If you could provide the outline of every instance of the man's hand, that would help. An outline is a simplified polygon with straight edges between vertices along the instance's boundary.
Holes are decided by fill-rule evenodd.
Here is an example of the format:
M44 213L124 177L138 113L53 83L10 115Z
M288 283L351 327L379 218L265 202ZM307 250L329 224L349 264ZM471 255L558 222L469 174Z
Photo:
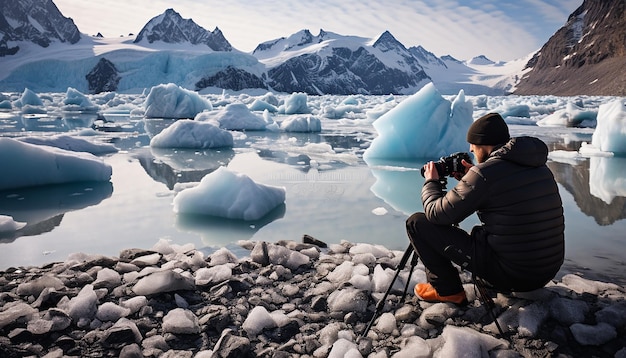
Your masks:
M431 161L424 165L424 177L427 181L430 180L439 180L439 175L434 162L432 161Z
M456 172L452 173L452 175L455 179L459 180L468 172L470 168L474 166L471 162L468 162L464 159L462 159L461 163L465 169L464 168L464 172Z

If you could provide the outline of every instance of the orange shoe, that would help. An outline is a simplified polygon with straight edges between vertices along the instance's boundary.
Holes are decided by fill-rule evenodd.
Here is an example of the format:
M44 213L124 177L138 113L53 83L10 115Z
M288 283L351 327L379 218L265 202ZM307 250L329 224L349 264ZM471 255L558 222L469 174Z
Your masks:
M456 294L445 296L440 296L437 292L435 288L429 283L418 283L414 289L414 293L421 299L428 302L448 302L453 303L459 305L463 305L468 303L465 291L464 290Z

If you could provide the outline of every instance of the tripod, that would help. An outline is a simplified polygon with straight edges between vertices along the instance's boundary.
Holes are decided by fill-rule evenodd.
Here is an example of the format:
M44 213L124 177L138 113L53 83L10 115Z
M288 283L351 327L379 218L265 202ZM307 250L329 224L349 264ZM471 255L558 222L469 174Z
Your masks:
M407 281L400 302L404 301L407 293L410 280L419 257L410 243L402 257L396 269L394 277L384 295L378 302L374 313L365 330L361 333L357 339L359 339L367 335L377 317L381 314L388 296L392 290L393 286L401 271L405 268L406 264L411 257L411 267ZM495 307L495 303L489 295L485 286L484 282L472 272L472 280L477 291L477 295L480 301L485 305L499 332L502 337L506 337L501 327L493 310ZM444 251L447 257L460 266L464 271L469 267L470 258L452 246L447 246Z
M405 268L406 264L412 255L411 263L411 267L400 302L404 301L407 293L410 282L411 277L418 260L418 255L413 249L410 243L402 257L396 269L394 277L384 295L377 303L375 312L367 326L365 330L359 335L358 339L367 335L377 317L381 314L388 296L392 290L393 286L401 271Z

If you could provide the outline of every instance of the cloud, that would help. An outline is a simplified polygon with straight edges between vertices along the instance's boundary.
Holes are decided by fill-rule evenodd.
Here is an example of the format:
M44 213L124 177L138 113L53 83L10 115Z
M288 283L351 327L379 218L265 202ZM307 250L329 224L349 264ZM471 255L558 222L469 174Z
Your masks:
M99 2L79 0L54 0L65 16L72 17L81 31L92 35L98 32L113 37L132 33L137 34L150 19L162 13L169 8L173 8L184 18L191 18L199 25L209 30L219 27L234 47L249 53L260 43L281 37L286 37L303 29L308 29L315 35L322 29L340 34L374 38L388 30L407 47L420 45L439 56L450 54L459 59L468 59L481 53L494 60L510 60L522 57L536 50L559 28L564 24L568 16L579 4L581 0L561 0L546 2L538 0L519 0L513 1L479 0L392 0L384 2L371 0L322 0L318 1L302 0L208 0L200 2L192 0L180 0L174 3L166 0L110 0Z

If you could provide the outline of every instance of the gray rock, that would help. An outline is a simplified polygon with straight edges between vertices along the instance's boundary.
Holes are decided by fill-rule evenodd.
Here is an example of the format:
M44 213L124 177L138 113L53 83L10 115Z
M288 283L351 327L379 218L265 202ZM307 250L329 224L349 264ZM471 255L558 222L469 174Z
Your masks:
M58 291L66 287L65 286L64 283L59 279L55 277L47 275L43 276L30 282L21 283L17 288L17 294L23 296L32 295L37 297L46 288L52 288Z
M132 289L135 294L145 296L168 292L183 290L191 290L195 289L195 284L175 271L165 270L167 271L158 271L140 279Z
M162 325L164 333L181 334L196 334L200 332L200 327L197 318L194 313L188 310L180 308L176 308L168 313L163 319L163 325Z
M617 331L614 327L606 323L600 323L596 325L589 325L580 323L576 323L570 326L570 330L578 343L586 346L590 345L595 346L599 346L617 337Z

